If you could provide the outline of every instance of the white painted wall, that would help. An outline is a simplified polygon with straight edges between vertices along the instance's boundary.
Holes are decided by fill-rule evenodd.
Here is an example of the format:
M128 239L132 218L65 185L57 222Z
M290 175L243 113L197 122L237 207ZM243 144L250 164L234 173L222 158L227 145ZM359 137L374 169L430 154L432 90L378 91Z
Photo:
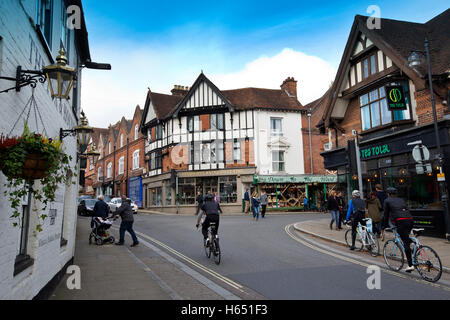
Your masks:
M38 215L42 214L40 203L33 201L32 206L30 230L28 244L28 253L34 260L33 266L13 277L15 259L18 252L20 233L20 229L12 225L13 221L9 219L12 213L10 205L3 195L6 177L0 172L0 194L2 198L0 202L0 299L32 299L62 268L74 256L78 185L59 185L55 202L48 206L46 215L50 209L57 209L57 214L54 224L50 226L50 218L46 219L43 227L44 231L38 233L34 232ZM15 77L17 65L21 65L23 69L37 70L51 63L34 28L34 21L36 17L36 2L31 0L22 1L14 0L0 0L0 25L1 49L0 76ZM72 111L72 102L52 100L49 94L48 84L38 83L35 92L35 97L49 137L59 137L59 128L72 129L77 123ZM14 90L0 94L0 132L4 134L9 133L31 95L32 89L28 86L18 92ZM59 52L61 0L56 0L54 4L53 20L55 24L53 28L53 37L52 56L56 57ZM65 152L73 157L72 166L75 166L76 152L76 137L68 137L64 139ZM74 36L72 32L71 55L69 59L71 67L76 67L77 56L75 51ZM10 81L0 80L0 91L14 86L14 82ZM23 132L23 119L21 118L12 134L19 135ZM32 131L36 130L34 112L30 113L29 126ZM66 246L60 247L60 239L61 231L68 242ZM38 121L40 132L43 125Z
M281 174L304 174L304 169L303 146L301 130L301 114L292 112L275 112L271 111L255 110L255 161L257 168L257 173L262 175ZM285 173L277 173L272 171L272 150L275 150L277 143L271 136L270 132L271 128L270 120L272 117L277 118L282 118L282 126L283 136L280 140L279 144L282 149L284 144L288 146L285 152ZM273 145L270 148L269 144Z

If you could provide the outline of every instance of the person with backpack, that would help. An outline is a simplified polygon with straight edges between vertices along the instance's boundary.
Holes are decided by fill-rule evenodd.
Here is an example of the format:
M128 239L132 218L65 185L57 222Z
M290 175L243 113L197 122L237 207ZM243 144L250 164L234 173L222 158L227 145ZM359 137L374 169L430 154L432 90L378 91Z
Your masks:
M360 198L360 193L357 189L352 192L352 198L349 203L349 207L347 212L346 221L351 221L352 229L352 244L350 250L355 250L355 245L357 230L358 223L361 223L361 225L365 225L365 222L363 220L365 217L366 204L364 200Z
M411 272L415 269L412 265L412 256L411 249L410 245L412 241L409 236L410 233L413 227L413 223L414 223L412 215L411 215L404 199L397 197L397 189L393 187L388 187L386 190L388 197L384 202L384 219L382 228L383 230L389 225L389 221L397 228L397 232L402 240L404 247L405 254L407 259L408 267L403 271L407 272Z
M198 214L197 219L196 227L198 228L200 224L203 213L206 217L202 224L202 232L204 239L204 246L207 247L208 245L208 229L212 221L217 225L212 232L215 237L218 233L220 218L220 214L222 214L222 210L219 203L216 203L213 196L211 194L207 194Z

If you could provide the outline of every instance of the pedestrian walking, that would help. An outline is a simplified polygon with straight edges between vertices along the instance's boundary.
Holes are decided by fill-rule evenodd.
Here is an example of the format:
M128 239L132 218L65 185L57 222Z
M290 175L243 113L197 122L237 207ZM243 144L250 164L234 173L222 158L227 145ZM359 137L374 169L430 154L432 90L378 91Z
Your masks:
M94 228L95 226L94 217L98 217L107 218L110 211L109 205L104 201L104 195L103 197L102 195L98 197L98 201L95 204L93 210L93 215L91 221L91 228Z
M254 192L251 199L252 203L253 217L254 220L258 221L259 217L259 212L260 200L257 196L257 194L258 193Z
M371 192L370 197L367 201L366 208L367 206L368 212L368 217L372 219L372 225L374 229L373 232L376 233L378 238L380 237L381 233L382 214L381 211L382 207L380 201L377 197L375 192Z
M204 198L201 192L199 191L198 191L196 199L197 205L197 206L196 210L195 215L199 215L198 214L204 202Z
M268 197L265 191L262 191L262 194L260 199L261 207L261 217L264 218L265 218L266 206L267 208L268 202Z
M331 216L330 228L332 231L333 225L334 221L335 223L335 227L338 232L339 228L339 208L338 203L336 197L336 193L333 191L331 191L330 195L328 198L328 209L330 210Z
M216 204L220 204L220 196L218 192L215 192L214 201Z
M133 243L130 247L138 246L139 242L133 228L134 219L133 212L131 205L131 200L126 198L126 196L122 196L122 201L121 206L117 209L115 213L115 217L120 216L122 220L119 231L120 238L116 245L124 245L125 232L128 231L132 237Z
M249 211L250 207L250 200L249 189L246 189L246 192L244 194L244 201L245 205L244 212L246 215Z
M308 207L308 198L309 197L305 196L303 202L303 210L306 211L307 211Z
M342 227L342 223L345 219L344 212L344 206L345 206L343 197L342 192L338 192L336 198L338 204L339 212L339 220L338 227L341 231Z

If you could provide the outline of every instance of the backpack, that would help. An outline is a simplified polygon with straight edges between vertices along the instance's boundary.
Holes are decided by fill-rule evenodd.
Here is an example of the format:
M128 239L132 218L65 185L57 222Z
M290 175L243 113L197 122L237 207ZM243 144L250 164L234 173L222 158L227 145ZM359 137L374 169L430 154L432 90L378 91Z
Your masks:
M352 199L353 209L353 213L355 218L364 218L366 205L365 201L359 198L355 198L357 199Z

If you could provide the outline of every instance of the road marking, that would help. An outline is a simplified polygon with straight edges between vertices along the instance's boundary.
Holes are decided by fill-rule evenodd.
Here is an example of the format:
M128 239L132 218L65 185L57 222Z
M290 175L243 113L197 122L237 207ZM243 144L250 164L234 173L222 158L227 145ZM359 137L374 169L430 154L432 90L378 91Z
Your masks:
M165 249L176 256L196 267L201 270L209 274L215 278L234 288L242 293L248 295L248 293L243 290L243 286L228 278L208 268L161 242L147 235L137 231L134 232L142 238L144 238ZM209 287L215 291L220 295L227 299L238 300L240 298L232 294L226 290L218 286L214 287L214 283L209 281L200 274L196 275L195 271L184 265L180 261L178 264L176 259L171 261L170 256L165 254L157 248L153 246L145 241L140 241L147 246L155 250L156 251L170 261L175 263L181 266L184 271L190 274L195 278ZM119 227L112 226L116 229Z
M330 251L320 248L309 243L303 240L298 238L295 234L288 230L293 227L295 223L286 226L285 231L291 238L300 243L314 250L334 257L354 264L360 265L366 268L370 266L370 264L366 263L334 253ZM434 283L429 282L420 278L416 278L410 277L394 271L387 269L383 268L380 269L386 273L390 274L403 279L410 279L420 283L428 285L448 291L450 291L450 287L445 286L440 284Z

